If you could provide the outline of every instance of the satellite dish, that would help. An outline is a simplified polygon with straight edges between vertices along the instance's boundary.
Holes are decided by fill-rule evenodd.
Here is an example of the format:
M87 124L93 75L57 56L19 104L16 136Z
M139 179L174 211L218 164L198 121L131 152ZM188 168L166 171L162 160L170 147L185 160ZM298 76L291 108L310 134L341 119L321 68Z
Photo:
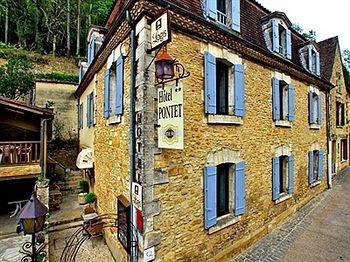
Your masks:
M86 148L88 149L83 149L78 155L76 162L76 166L80 169L86 169L93 168L94 158L94 150L90 148Z

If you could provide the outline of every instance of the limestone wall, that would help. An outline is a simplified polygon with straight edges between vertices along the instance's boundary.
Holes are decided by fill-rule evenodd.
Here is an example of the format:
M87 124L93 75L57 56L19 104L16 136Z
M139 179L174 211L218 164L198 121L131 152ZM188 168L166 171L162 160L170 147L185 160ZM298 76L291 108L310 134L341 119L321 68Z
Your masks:
M295 119L291 128L275 127L272 117L272 96L271 77L275 70L271 68L267 68L242 58L245 69L246 103L246 113L243 119L243 125L208 125L204 108L204 95L203 70L204 60L203 51L206 43L179 33L173 33L172 43L168 45L168 52L183 64L192 73L190 77L182 81L184 90L185 140L185 150L162 150L160 154L155 156L155 169L168 173L170 183L155 186L155 198L159 200L161 208L159 215L154 217L154 230L161 232L161 242L156 248L157 261L204 261L211 258L218 258L231 248L236 246L236 251L253 239L265 233L289 214L295 211L297 206L324 190L326 186L326 156L324 160L323 179L320 185L310 188L307 175L308 152L314 143L318 143L326 154L326 103L322 103L323 123L320 130L311 130L308 121L308 98L309 84L296 79L292 79L295 89ZM204 227L203 169L207 161L208 155L224 148L239 151L241 158L246 161L246 211L239 222L211 234ZM272 200L272 159L275 147L287 144L295 158L294 170L294 193L291 198L276 205ZM234 244L243 239L247 240L240 247ZM322 100L325 101L325 94L321 92Z

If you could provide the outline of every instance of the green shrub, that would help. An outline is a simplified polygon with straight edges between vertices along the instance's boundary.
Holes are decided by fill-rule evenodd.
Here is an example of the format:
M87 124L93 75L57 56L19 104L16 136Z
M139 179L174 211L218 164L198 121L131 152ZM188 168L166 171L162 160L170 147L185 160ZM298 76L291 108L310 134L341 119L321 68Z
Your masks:
M84 193L89 191L89 186L87 181L83 180L82 180L78 182L78 186L77 187L80 191Z
M54 73L48 73L44 74L42 73L38 73L40 74L36 74L36 78L39 79L46 79L63 81L75 83L78 83L79 81L79 76L77 75L72 74Z
M85 197L85 203L90 204L88 203L93 203L97 200L97 196L93 193L89 192L91 193L88 193Z

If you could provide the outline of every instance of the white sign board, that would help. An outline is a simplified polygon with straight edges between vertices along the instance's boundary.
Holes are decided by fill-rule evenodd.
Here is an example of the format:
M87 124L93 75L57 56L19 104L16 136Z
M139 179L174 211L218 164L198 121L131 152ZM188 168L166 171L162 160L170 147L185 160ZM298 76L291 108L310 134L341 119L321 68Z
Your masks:
M143 260L144 262L148 262L154 260L155 258L155 247L151 247L147 249L144 252L144 256Z
M180 83L177 87L175 84L170 84L158 89L158 148L179 149L184 149L184 119L183 96L183 89Z
M151 49L153 50L161 46L162 45L171 41L171 36L169 24L169 13L165 12L151 23Z
M133 182L132 185L132 194L133 200L132 198L133 204L138 210L142 210L142 186L137 183Z

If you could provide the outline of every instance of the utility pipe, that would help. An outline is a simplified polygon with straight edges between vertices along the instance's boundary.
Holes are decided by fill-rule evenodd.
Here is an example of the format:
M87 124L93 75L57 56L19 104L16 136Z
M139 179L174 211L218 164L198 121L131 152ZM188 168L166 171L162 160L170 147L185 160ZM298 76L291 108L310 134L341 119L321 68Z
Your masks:
M329 190L332 186L332 163L331 156L332 152L330 151L331 147L330 142L331 144L330 127L330 91L327 91L326 94L326 130L327 136L326 134L327 140L327 183Z

